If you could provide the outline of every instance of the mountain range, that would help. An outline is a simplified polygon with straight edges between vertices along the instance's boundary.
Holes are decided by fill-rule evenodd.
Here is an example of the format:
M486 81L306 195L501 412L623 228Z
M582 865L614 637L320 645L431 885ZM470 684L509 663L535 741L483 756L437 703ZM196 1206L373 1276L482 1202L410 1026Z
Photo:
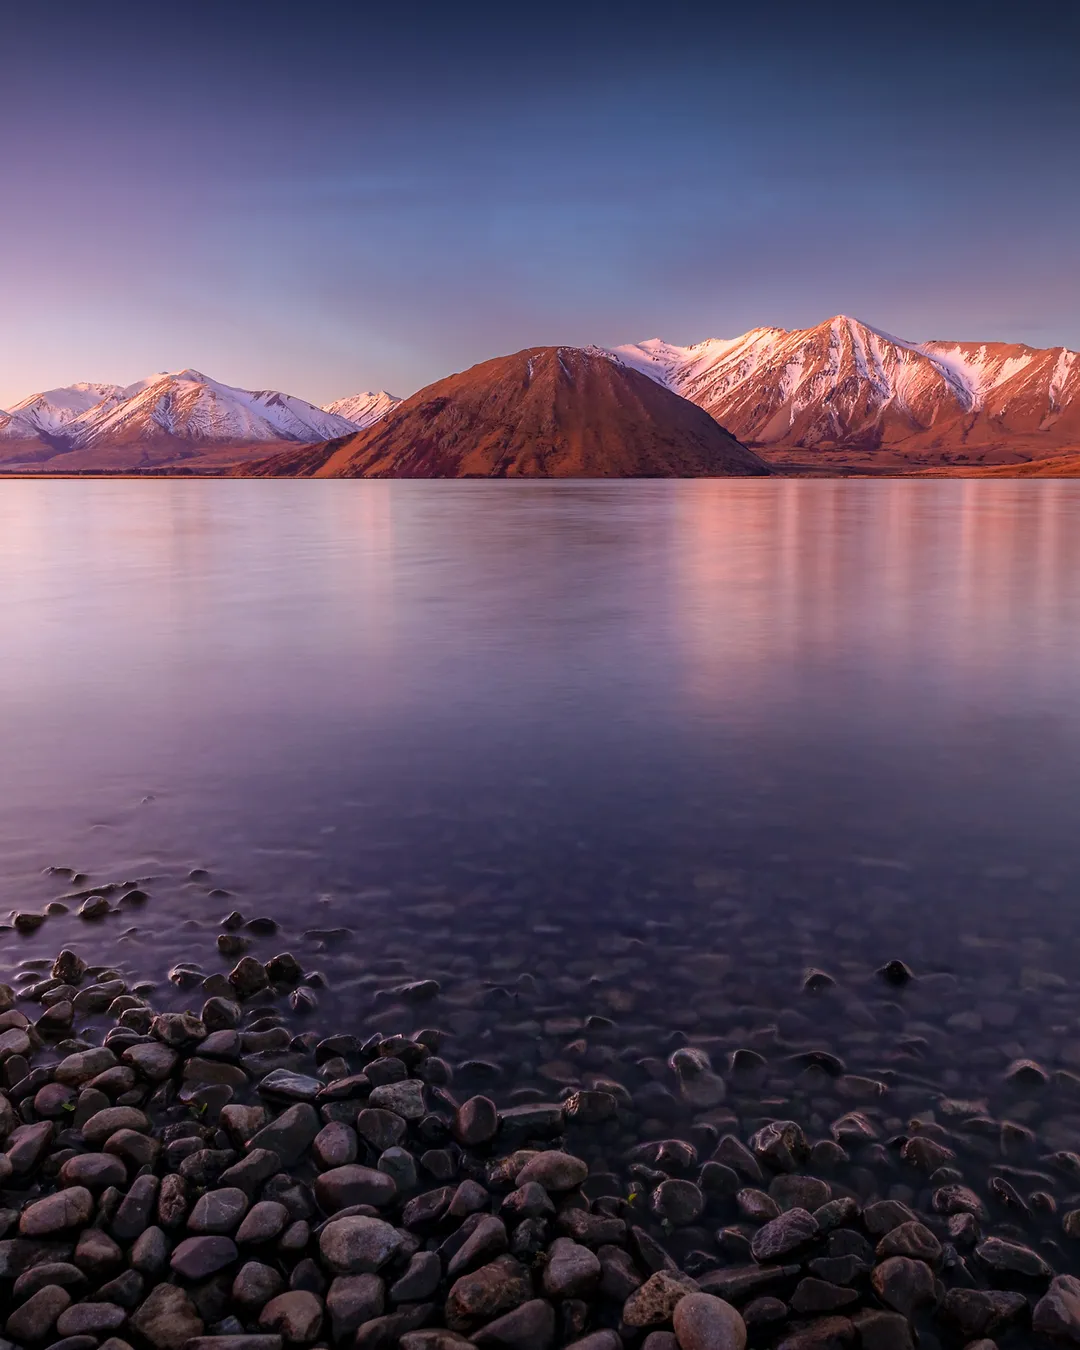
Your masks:
M104 384L78 384L33 395L0 415L0 465L7 467L37 467L52 472L144 468L196 461L200 467L213 467L264 454L269 444L321 442L363 430L399 402L386 392L357 394L321 409L294 396L271 390L250 391L228 386L190 368L179 372L158 374L126 387Z
M619 358L705 409L734 435L776 463L811 458L818 462L869 463L898 466L937 463L1009 463L1050 455L1080 443L1080 356L1064 347L1037 349L1021 344L932 341L916 345L844 316L837 316L812 329L790 331L777 328L758 328L732 340L715 339L682 348L657 339L612 349Z
M1064 347L1042 348L996 342L906 341L842 314L810 329L757 328L733 339L710 339L684 348L659 339L609 348L538 348L485 363L427 387L403 402L384 391L356 394L319 407L286 393L237 389L191 369L153 376L129 386L83 383L32 395L0 415L0 468L53 472L149 470L180 466L212 472L274 458L306 465L320 458L295 449L353 440L348 463L362 473L397 473L410 461L405 436L431 447L432 463L463 473L631 473L634 461L681 472L679 457L662 448L661 421L688 432L684 403L694 404L735 439L781 470L987 468L1080 454L1080 355ZM495 432L473 403L479 380L489 380L504 428ZM652 402L613 370L631 371L676 397L675 402ZM551 363L576 366L581 377L561 386ZM551 398L542 415L537 399L550 374ZM466 427L483 438L470 449L459 439ZM544 379L520 381L522 360ZM635 431L629 408L646 421ZM433 422L421 426L418 408ZM628 449L616 454L620 435Z

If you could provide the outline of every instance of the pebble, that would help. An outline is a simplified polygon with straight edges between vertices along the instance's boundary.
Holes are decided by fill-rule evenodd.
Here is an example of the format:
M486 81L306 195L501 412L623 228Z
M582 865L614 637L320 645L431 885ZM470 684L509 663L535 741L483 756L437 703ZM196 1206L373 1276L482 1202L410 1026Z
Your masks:
M673 1312L674 1333L680 1350L745 1350L748 1333L742 1317L735 1308L723 1300L707 1293L689 1292L677 1303Z
M784 1255L806 1245L816 1237L819 1231L817 1222L807 1210L795 1208L785 1212L764 1225L754 1236L751 1243L751 1251L756 1261L763 1263Z
M387 1222L361 1215L333 1220L325 1226L319 1240L319 1249L329 1268L339 1274L376 1273L400 1251L403 1243L402 1235Z
M629 1327L640 1328L661 1325L669 1321L679 1301L689 1293L698 1290L698 1284L690 1277L680 1272L657 1271L628 1297L623 1307L622 1320Z
M171 1256L170 1264L173 1271L187 1279L194 1280L203 1279L234 1263L238 1257L236 1245L230 1238L223 1236L198 1236L185 1239L178 1244Z
M322 1300L313 1293L302 1290L291 1290L275 1296L267 1303L260 1314L258 1325L263 1330L280 1334L287 1343L295 1345L306 1345L316 1340L322 1327L323 1315Z

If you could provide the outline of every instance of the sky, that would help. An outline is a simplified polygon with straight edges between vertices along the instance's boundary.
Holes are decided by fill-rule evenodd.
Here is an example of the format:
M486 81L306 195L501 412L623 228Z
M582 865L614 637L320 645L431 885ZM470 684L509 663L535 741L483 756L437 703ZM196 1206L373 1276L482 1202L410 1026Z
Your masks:
M0 409L32 392L86 379L128 383L155 371L193 367L243 388L279 388L320 403L367 388L403 394L488 357L547 343L612 345L658 336L683 344L767 325L806 327L842 312L909 339L991 339L1080 347L1080 6L1073 0L1028 0L1019 8L907 0L900 5L773 3L512 5L419 3L142 3L3 0L0 20Z

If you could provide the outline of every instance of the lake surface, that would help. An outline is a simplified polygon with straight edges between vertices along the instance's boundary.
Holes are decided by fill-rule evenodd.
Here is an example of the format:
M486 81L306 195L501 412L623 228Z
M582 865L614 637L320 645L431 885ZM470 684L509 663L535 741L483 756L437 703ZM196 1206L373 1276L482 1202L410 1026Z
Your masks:
M1080 483L851 481L577 483L201 482L6 482L0 490L0 891L7 909L35 910L80 887L138 879L151 900L95 923L58 913L33 936L1 935L3 971L66 946L161 983L175 960L227 972L215 943L225 913L274 917L281 933L252 941L260 956L288 947L325 977L319 1000L360 1026L386 1028L386 981L435 976L462 1048L558 1086L581 1079L545 1022L603 1012L626 1019L663 1054L672 1034L726 1049L787 1013L846 1046L858 1070L921 1081L902 1040L921 1037L940 1084L984 1096L1021 1053L1058 1069L1077 1060L1080 841ZM872 972L888 958L903 958L922 978L902 1005ZM506 1012L532 997L537 1018L513 1053ZM821 967L837 982L818 1000L802 991L807 967ZM84 882L45 874L70 867Z

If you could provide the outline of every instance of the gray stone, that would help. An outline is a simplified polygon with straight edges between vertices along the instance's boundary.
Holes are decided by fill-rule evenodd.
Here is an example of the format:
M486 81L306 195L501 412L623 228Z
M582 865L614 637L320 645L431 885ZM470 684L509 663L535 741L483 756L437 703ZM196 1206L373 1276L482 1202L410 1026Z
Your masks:
M934 1234L921 1223L909 1221L898 1226L887 1233L878 1244L876 1251L877 1256L882 1259L893 1256L903 1256L926 1262L931 1265L939 1264L942 1256L941 1244Z
M955 1328L964 1339L971 1339L992 1335L1002 1328L1020 1319L1029 1307L1023 1294L993 1290L955 1288L948 1291L940 1306L940 1317Z
M159 1043L132 1045L122 1052L122 1060L151 1082L162 1082L170 1076L178 1063L178 1055L167 1046Z
M356 1132L346 1123L331 1121L320 1130L313 1143L312 1150L321 1168L330 1169L356 1162L359 1146Z
M71 1295L58 1285L47 1285L36 1292L8 1317L5 1326L5 1333L17 1343L30 1343L44 1341L60 1315L71 1304Z
M995 1237L988 1237L975 1247L975 1256L993 1271L1011 1273L1034 1279L1049 1279L1054 1272L1047 1262L1029 1247Z
M95 1113L81 1126L81 1132L88 1143L95 1147L101 1147L111 1135L120 1130L126 1129L144 1133L150 1131L150 1121L143 1112L131 1107L121 1106L113 1106Z
M658 1218L676 1227L683 1227L695 1223L704 1210L704 1197L699 1187L691 1181L678 1179L668 1179L657 1186L651 1197L651 1208Z
M442 1265L437 1253L430 1251L419 1251L414 1253L405 1272L391 1287L389 1291L391 1299L396 1303L422 1301L431 1297L437 1289L442 1277Z
M193 1304L184 1291L173 1284L157 1285L131 1319L131 1327L157 1350L182 1350L188 1341L203 1334L204 1326Z
M321 1127L320 1117L309 1103L298 1103L285 1111L270 1123L257 1130L248 1143L249 1151L258 1148L271 1150L279 1156L282 1166L291 1167L297 1163L313 1142Z
M87 1224L94 1213L94 1200L89 1190L81 1186L73 1186L54 1193L29 1205L21 1214L19 1224L19 1234L26 1238L44 1238L60 1232Z
M377 1163L377 1170L384 1173L392 1179L399 1193L406 1193L416 1189L418 1182L417 1166L412 1154L407 1149L393 1147L384 1151L380 1156Z
M275 1201L259 1201L248 1211L235 1235L238 1244L250 1244L266 1242L280 1235L288 1224L289 1212L283 1204Z
M698 1284L689 1276L677 1271L673 1272L662 1270L655 1273L628 1298L623 1307L622 1320L629 1327L641 1328L660 1326L670 1321L677 1305L687 1294L698 1291Z
M1071 1343L1080 1344L1080 1279L1069 1275L1058 1275L1051 1282L1048 1290L1035 1306L1032 1321L1033 1330L1039 1334Z
M130 1257L131 1266L137 1271L149 1276L155 1276L164 1271L168 1263L171 1247L168 1239L160 1227L152 1226L146 1229L133 1244Z
M323 1316L322 1300L317 1295L305 1290L291 1290L278 1295L269 1301L262 1310L258 1323L261 1330L280 1334L286 1343L296 1345L309 1344L317 1339L322 1326Z
M319 1247L323 1260L330 1270L338 1274L375 1273L393 1259L402 1248L404 1240L402 1234L383 1220L361 1216L350 1216L328 1222L320 1234Z
M61 1182L67 1186L83 1186L92 1191L100 1191L110 1186L122 1187L127 1181L127 1172L122 1160L112 1155L89 1153L75 1155L64 1162L59 1174Z
M352 1164L322 1173L315 1181L314 1190L317 1202L325 1214L332 1214L341 1209L359 1204L367 1204L379 1207L391 1204L397 1196L397 1187L392 1177L383 1172L358 1165Z
M203 1279L232 1264L239 1258L235 1243L226 1236L196 1236L181 1241L172 1253L170 1264L173 1271L187 1279L194 1280Z
M196 1202L187 1220L187 1225L193 1232L203 1234L230 1234L234 1232L248 1210L249 1200L244 1191L234 1186L207 1191Z
M369 1106L374 1109L384 1109L392 1111L406 1121L419 1120L427 1112L424 1097L424 1085L417 1080L412 1079L373 1088L368 1099Z
M451 1280L507 1251L509 1243L506 1227L502 1220L493 1216L487 1215L481 1217L448 1264L447 1275Z
M528 1270L510 1255L504 1255L474 1271L460 1277L450 1289L445 1306L445 1320L451 1330L463 1332L528 1302L532 1295L532 1285Z
M73 1053L69 1055L56 1066L53 1072L56 1081L77 1088L111 1067L115 1067L118 1061L111 1050L103 1047Z
M387 1148L399 1145L405 1138L407 1131L406 1123L401 1117L390 1111L365 1108L358 1113L355 1123L357 1134L380 1153Z
M56 1331L62 1336L82 1335L116 1331L123 1325L127 1317L125 1310L110 1302L83 1302L72 1305L59 1315L56 1325Z
M764 1263L798 1249L814 1239L819 1231L817 1222L809 1212L798 1207L785 1212L762 1227L752 1238L751 1251L756 1261Z
M383 1314L385 1309L385 1288L383 1280L377 1274L338 1275L332 1282L326 1297L326 1306L332 1318L333 1339L339 1340L355 1332L360 1325Z
M278 1069L266 1075L259 1083L257 1089L260 1095L278 1099L313 1102L325 1084L320 1079L283 1069Z
M874 1268L871 1279L876 1295L888 1306L909 1317L919 1308L935 1302L935 1284L932 1270L924 1262L898 1256L890 1257Z
M142 1175L135 1179L117 1210L111 1226L112 1235L122 1241L131 1241L138 1237L148 1226L154 1209L160 1183L157 1177L152 1175Z
M520 1187L530 1182L537 1182L550 1193L557 1193L574 1189L582 1184L588 1176L588 1165L582 1160L562 1151L552 1150L539 1153L527 1162L515 1178L515 1186Z
M676 1304L673 1314L674 1331L680 1350L745 1350L747 1335L742 1317L730 1304L710 1294L699 1292L690 1292Z
M782 1211L780 1205L770 1196L757 1188L742 1188L735 1195L735 1202L741 1215L752 1222L759 1223L766 1223L779 1216Z
M530 1299L520 1306L488 1323L473 1334L471 1342L482 1350L549 1350L555 1341L556 1325L555 1309L545 1299Z
M284 1278L279 1271L268 1265L250 1260L242 1266L234 1279L231 1290L232 1298L246 1311L261 1309L269 1300L284 1290Z
M493 1101L481 1094L467 1099L456 1111L452 1123L452 1131L455 1138L462 1146L473 1147L489 1142L494 1139L499 1127L499 1118L497 1109Z
M561 1237L554 1241L549 1251L549 1260L543 1271L543 1289L549 1297L562 1299L582 1297L592 1291L600 1281L601 1267L598 1257L589 1249L576 1243L571 1238Z

